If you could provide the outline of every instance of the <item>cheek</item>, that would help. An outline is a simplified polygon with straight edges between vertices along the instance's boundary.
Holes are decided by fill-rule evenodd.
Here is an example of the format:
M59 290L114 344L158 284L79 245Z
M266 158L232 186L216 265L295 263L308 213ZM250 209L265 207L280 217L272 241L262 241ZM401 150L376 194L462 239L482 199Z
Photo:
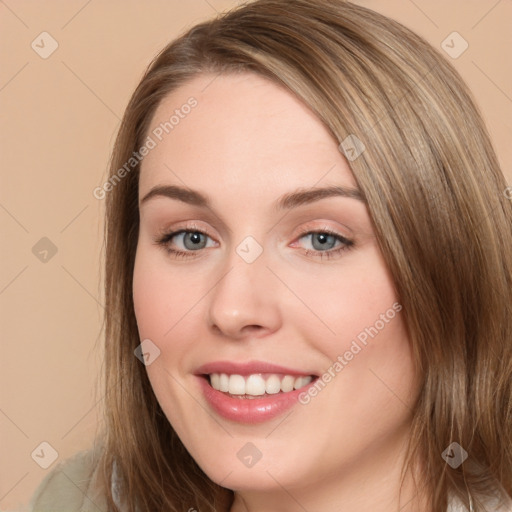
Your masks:
M133 279L133 297L135 313L141 339L146 338L162 340L175 323L179 317L190 292L185 286L182 290L180 283L175 281L162 263L161 256L143 248L138 248L136 256Z
M140 251L137 252L133 278L133 297L135 314L138 326L140 338L153 338L156 334L163 326L162 317L159 310L162 306L162 297L164 294L165 282L156 280L156 273L151 271L151 267L147 265Z
M185 338L175 335L182 326L179 322L191 307L186 305L194 299L186 300L191 294L185 286L184 293L176 293L176 289L180 289L181 283L177 283L166 267L165 262L157 251L146 249L142 246L137 249L133 278L133 293L134 307L140 340L149 339L160 349L159 356L146 369L155 396L168 416L169 421L175 426L180 425L187 416L187 402L182 395L182 387L175 385L175 378L182 379L181 370L182 357L186 350ZM172 344L168 343L172 338Z
M158 388L164 384L157 385L157 381L167 382L169 377L166 370L183 377L186 372L191 343L196 339L203 312L200 300L205 291L200 288L200 278L188 271L170 268L161 252L141 245L137 251L133 279L133 297L135 314L140 340L149 339L159 348L160 352L157 364L151 364L146 368L150 378ZM164 373L158 377L158 370Z
M352 418L368 418L371 424L377 422L383 417L374 417L373 412L382 410L381 403L389 403L394 406L387 411L391 414L407 412L400 400L410 405L414 400L417 387L417 377L414 371L413 358L409 340L403 319L402 306L399 302L392 278L379 254L373 249L359 255L357 264L350 265L350 271L332 275L330 280L318 278L316 287L310 278L304 281L300 291L308 300L308 305L324 325L319 324L318 320L309 322L297 316L296 321L301 327L302 335L313 343L318 351L323 353L325 362L324 372L321 377L326 385L325 389L319 385L320 391L303 397L304 403L315 401L317 394L344 404L344 412L339 415L332 413L342 423L347 421L344 415L349 411ZM316 406L321 407L324 400L316 400ZM352 400L357 395L358 401Z
M399 305L392 278L375 247L359 252L356 258L346 261L346 266L340 265L340 272L325 272L325 276L321 274L304 278L297 282L297 296L304 297L311 314L294 319L305 329L304 336L313 341L332 360L350 348L353 341L358 340L362 346L371 339L404 339L400 318L401 305Z

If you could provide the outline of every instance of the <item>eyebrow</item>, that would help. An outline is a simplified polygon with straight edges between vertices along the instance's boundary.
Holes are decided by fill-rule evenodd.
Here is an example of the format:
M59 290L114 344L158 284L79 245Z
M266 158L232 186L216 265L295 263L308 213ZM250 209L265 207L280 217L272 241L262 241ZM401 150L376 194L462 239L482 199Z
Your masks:
M276 210L288 210L326 198L333 197L342 197L356 199L360 201L365 202L359 189L340 186L330 186L330 187L306 189L302 188L283 195L276 202ZM208 197L195 190L175 185L159 185L152 188L141 200L140 205L144 204L151 199L157 197L165 197L179 200L185 203L199 207L211 209L211 202Z

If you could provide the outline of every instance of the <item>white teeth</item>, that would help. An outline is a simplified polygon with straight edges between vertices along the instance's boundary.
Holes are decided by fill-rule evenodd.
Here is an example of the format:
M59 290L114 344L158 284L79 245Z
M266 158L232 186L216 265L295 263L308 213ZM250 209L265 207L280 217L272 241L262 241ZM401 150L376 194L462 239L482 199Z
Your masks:
M229 393L235 395L242 395L246 394L246 385L244 377L240 375L231 375L229 379Z
M213 382L213 378L212 381L212 387L213 387L218 390L222 392L228 392L229 388L229 379L228 375L224 374L220 374L220 380L219 387L215 388ZM212 374L212 376L214 375L216 374Z
M211 380L211 384L214 389L220 389L220 387L221 375L217 374L211 374L210 378Z
M261 375L250 375L247 379L245 385L245 394L257 396L265 394L266 388L265 381Z
M281 384L281 391L285 392L289 392L293 390L294 386L295 378L292 376L287 375L282 379Z
M303 376L297 377L290 375L280 376L273 374L266 376L259 374L252 374L246 377L236 374L230 375L223 373L212 373L210 376L210 383L213 388L222 392L227 392L233 395L239 395L260 396L266 394L276 394L280 392L288 392L299 389L312 382L312 376Z
M276 394L280 392L281 390L281 383L279 377L276 375L271 375L267 380L265 384L265 389L267 394Z
M305 377L299 377L295 380L294 385L294 389L296 390L301 388L308 384L312 381L312 378L309 376Z

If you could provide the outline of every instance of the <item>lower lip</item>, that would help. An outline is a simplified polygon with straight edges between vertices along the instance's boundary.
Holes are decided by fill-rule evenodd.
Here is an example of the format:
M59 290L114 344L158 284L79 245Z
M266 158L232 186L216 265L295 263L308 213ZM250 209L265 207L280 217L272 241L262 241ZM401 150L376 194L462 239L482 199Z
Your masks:
M213 410L226 419L240 423L254 424L268 421L282 414L297 404L299 395L307 390L310 386L314 384L315 380L300 389L284 393L282 392L262 398L247 399L233 398L226 394L212 388L207 379L203 377L198 377L204 396Z

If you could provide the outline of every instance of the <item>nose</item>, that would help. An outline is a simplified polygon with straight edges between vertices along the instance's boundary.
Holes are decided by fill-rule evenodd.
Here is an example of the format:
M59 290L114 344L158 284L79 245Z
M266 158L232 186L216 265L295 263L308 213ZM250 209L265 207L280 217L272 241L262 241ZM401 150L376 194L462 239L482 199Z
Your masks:
M208 320L210 328L216 333L233 340L242 340L249 337L262 337L279 329L281 322L281 313L279 307L279 282L267 267L263 253L255 262L247 263L234 252L224 271L209 295L210 299L208 311Z

